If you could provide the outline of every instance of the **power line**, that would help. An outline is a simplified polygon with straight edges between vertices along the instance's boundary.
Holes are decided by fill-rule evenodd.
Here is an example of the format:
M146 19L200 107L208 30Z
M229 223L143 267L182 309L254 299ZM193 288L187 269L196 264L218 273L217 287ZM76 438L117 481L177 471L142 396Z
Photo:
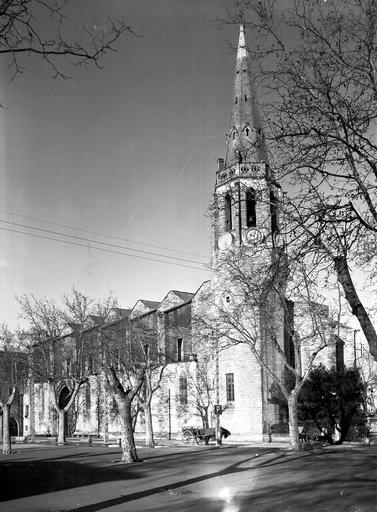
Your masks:
M57 235L64 237L68 237L73 239L102 245L115 248L128 250L148 255L162 257L174 260L197 264L201 262L196 261L184 258L173 256L165 255L161 253L154 253L149 251L145 251L140 249L136 249L106 242L103 242L93 239L67 234L28 225L0 219L0 222L23 228L35 230L50 234Z
M104 237L127 242L146 246L158 249L163 249L174 252L185 254L196 257L203 258L207 257L204 255L199 255L199 254L166 247L138 241L128 239L98 232L76 227L64 224L57 223L52 221L45 220L35 217L19 214L3 210L0 210L0 212L12 216L24 218L35 221L53 225L59 227L65 228L90 234Z
M206 268L191 266L187 265L159 259L155 259L144 256L117 251L100 247L90 246L86 244L51 237L34 233L26 232L4 227L0 227L0 230L12 232L25 235L32 236L39 238L44 239L55 241L63 243L70 245L93 249L114 254L129 256L140 259L156 262L178 266L191 269L198 270L206 271Z

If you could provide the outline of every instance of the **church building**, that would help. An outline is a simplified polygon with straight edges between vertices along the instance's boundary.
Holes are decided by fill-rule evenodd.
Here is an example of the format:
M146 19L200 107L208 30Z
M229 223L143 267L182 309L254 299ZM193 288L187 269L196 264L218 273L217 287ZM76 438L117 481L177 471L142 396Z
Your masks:
M159 388L152 399L154 434L178 435L185 426L215 426L216 413L221 412L220 423L236 436L251 440L263 440L271 424L286 420L277 406L268 401L274 375L283 375L283 357L294 367L296 363L292 336L306 325L304 319L310 316L304 303L295 303L286 297L287 275L283 219L281 214L282 190L269 163L245 39L244 27L240 25L230 122L224 157L219 159L214 174L215 185L210 207L212 218L212 245L211 278L193 292L171 290L158 302L139 299L132 309L115 309L108 321L114 324L132 325L142 321L154 335L154 344L166 368ZM94 374L82 388L67 425L69 434L116 434L120 429L112 398L108 396L100 376ZM27 415L23 419L23 434L56 435L57 420L46 383L34 381L22 398ZM321 355L319 361L331 365L335 364L337 351L329 346ZM143 414L139 414L135 432L144 430ZM104 326L98 318L92 317L93 329ZM318 306L319 314L326 316L327 308ZM62 402L68 389L62 386Z

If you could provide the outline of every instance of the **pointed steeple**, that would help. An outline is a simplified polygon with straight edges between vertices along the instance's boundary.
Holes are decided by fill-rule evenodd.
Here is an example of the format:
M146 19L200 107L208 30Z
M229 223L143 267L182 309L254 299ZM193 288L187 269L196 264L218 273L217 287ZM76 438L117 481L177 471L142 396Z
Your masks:
M250 72L250 59L246 44L244 26L242 23L240 27L238 48L237 53L232 106L229 130L227 137L225 163L225 168L229 167L235 163L240 162L246 162L250 163L263 162L267 163L267 156L263 136L261 121L256 98L253 81Z

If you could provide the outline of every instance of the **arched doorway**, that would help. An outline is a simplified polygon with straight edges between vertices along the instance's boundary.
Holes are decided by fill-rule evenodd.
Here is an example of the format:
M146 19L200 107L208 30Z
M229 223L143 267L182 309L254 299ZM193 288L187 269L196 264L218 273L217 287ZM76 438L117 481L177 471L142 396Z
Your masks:
M10 417L9 423L10 435L12 437L20 436L19 435L19 429L17 420L13 417Z
M64 427L64 435L70 437L73 433L74 429L73 412L72 406L69 411L65 414ZM71 393L68 387L64 386L61 390L59 395L58 406L62 409L67 405L71 397Z

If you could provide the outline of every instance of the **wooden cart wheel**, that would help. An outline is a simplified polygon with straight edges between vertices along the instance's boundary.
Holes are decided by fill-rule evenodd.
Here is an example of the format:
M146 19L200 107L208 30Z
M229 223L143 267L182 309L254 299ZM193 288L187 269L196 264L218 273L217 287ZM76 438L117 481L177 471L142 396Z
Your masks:
M193 432L190 430L184 430L183 433L183 437L184 441L193 441L194 437Z

